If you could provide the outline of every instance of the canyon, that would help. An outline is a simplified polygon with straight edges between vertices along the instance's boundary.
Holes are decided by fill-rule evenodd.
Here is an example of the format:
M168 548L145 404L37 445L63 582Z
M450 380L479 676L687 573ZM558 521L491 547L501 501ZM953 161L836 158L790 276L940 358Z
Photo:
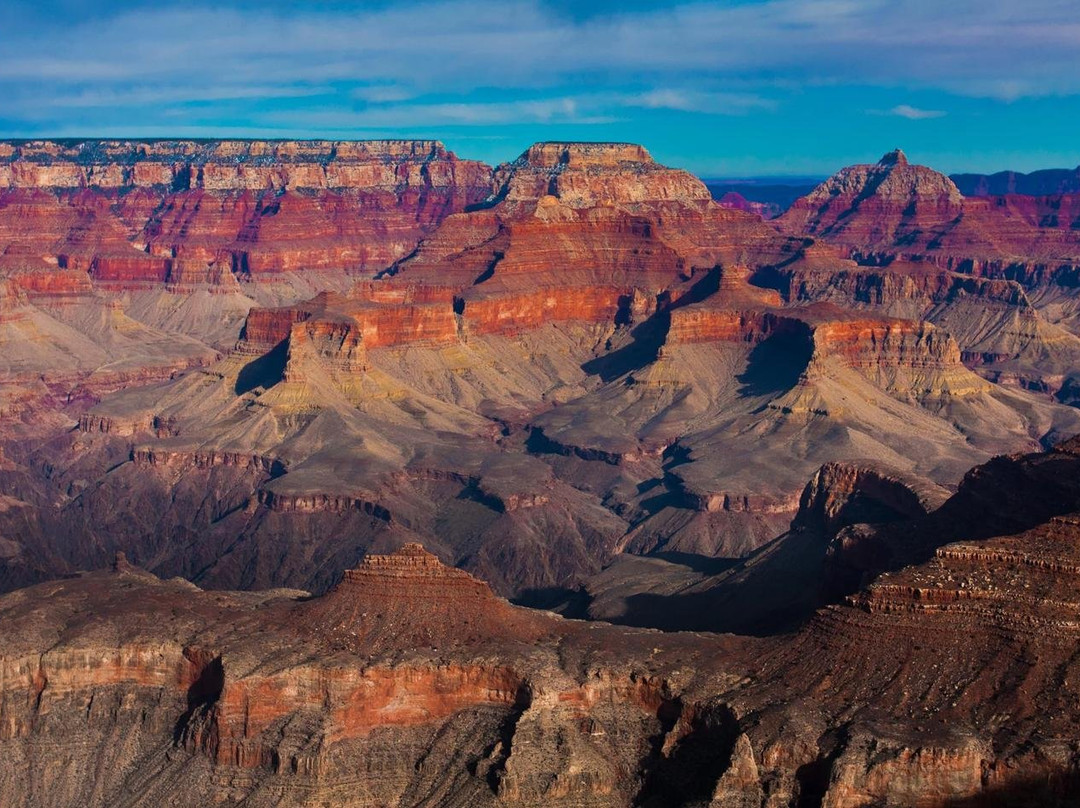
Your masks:
M13 764L0 774L0 801L14 805L344 805L925 806L1065 804L1077 786L1070 576L1076 572L1080 411L1080 199L1066 181L960 181L909 161L901 151L840 171L781 212L713 194L696 176L659 164L638 144L540 142L497 168L459 158L436 141L172 141L0 142L0 592L0 744Z

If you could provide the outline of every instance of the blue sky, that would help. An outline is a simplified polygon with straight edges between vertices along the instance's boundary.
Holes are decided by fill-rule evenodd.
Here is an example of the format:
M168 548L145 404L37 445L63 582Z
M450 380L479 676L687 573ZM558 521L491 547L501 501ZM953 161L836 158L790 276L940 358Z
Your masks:
M644 143L659 160L709 176L826 174L845 164L870 161L898 145L913 159L950 172L1073 166L1080 163L1080 4L1069 0L745 0L676 3L549 0L433 0L429 2L338 2L79 0L43 2L2 1L0 11L0 136L287 137L439 137L460 155L498 162L514 157L533 141L547 139L626 140Z

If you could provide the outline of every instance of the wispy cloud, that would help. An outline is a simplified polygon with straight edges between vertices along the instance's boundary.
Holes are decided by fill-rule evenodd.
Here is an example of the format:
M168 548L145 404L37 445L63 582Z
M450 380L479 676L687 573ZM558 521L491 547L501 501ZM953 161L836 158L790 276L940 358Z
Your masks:
M892 116L901 117L910 120L924 120L944 117L947 113L941 110L936 110L924 109L905 104L900 104L883 113Z
M375 104L397 103L409 100L415 97L415 91L398 85L366 85L352 89L351 96L355 99Z
M599 125L621 120L630 109L670 110L718 115L743 115L753 110L774 109L776 103L750 94L714 93L677 90L657 90L638 93L607 92L502 101L434 102L414 99L403 93L403 102L395 102L392 96L368 92L366 88L352 94L367 102L357 109L291 110L267 114L266 120L276 125L291 126L301 124L339 131L350 128L385 129L448 126L486 126L535 123L546 124Z
M488 126L529 123L590 125L610 123L614 117L599 113L591 100L568 97L534 100L476 103L413 103L380 105L358 110L328 109L316 111L298 110L270 112L265 117L267 122L277 126L294 127L300 125L336 131L352 129L405 129L447 126Z
M777 107L777 101L754 94L715 92L679 89L654 89L622 100L626 105L654 109L665 109L686 112L727 115L736 115L745 114L753 111L772 110Z
M103 0L86 0L101 12L74 26L57 19L0 33L0 82L33 83L40 92L52 84L183 83L212 87L223 79L238 84L264 85L348 81L425 91L465 92L478 88L540 88L619 75L663 89L674 76L689 81L760 80L781 76L808 81L853 81L937 88L957 93L1012 98L1026 95L1080 91L1080 76L1074 68L1080 47L1080 9L1066 0L955 0L951 4L918 0L776 0L737 4L706 2L570 18L536 0L445 0L372 9L327 11L325 6L265 5L242 9L228 3L202 8L167 0L111 14Z
M300 99L326 95L331 91L325 87L298 87L267 85L243 85L235 86L225 83L211 87L190 85L176 86L135 86L114 88L106 87L83 89L60 90L48 100L49 105L60 108L110 108L194 102L206 103L250 99Z

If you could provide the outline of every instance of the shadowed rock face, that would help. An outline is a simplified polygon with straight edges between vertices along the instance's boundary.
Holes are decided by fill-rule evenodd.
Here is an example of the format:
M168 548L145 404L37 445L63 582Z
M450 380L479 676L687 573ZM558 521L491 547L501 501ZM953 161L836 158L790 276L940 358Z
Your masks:
M0 798L10 805L152 805L166 798L180 806L234 799L255 806L323 801L362 806L437 800L440 804L594 806L695 805L973 805L1069 805L1079 779L1070 730L1076 720L1074 576L1080 569L1076 447L1068 443L1051 452L996 460L973 471L950 500L869 465L823 468L804 495L803 530L837 529L876 502L893 512L874 540L894 553L890 571L840 603L819 610L795 633L759 639L703 634L664 634L571 620L511 606L464 572L446 567L416 543L367 559L322 598L292 591L204 592L181 580L162 581L119 557L108 572L88 573L0 596L2 728ZM783 571L767 553L753 567Z

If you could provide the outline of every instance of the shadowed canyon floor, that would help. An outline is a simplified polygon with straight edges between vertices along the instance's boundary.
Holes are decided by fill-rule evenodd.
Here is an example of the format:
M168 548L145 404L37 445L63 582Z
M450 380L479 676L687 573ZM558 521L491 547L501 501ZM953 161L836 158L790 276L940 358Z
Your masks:
M540 143L498 168L459 159L435 141L21 141L0 144L0 590L0 743L12 765L0 772L4 805L505 805L926 806L1067 804L1077 786L1073 576L1076 572L1080 411L1080 203L1065 180L1043 195L1043 180L963 179L966 187L897 153L838 172L773 220L713 199L703 183L631 144Z

